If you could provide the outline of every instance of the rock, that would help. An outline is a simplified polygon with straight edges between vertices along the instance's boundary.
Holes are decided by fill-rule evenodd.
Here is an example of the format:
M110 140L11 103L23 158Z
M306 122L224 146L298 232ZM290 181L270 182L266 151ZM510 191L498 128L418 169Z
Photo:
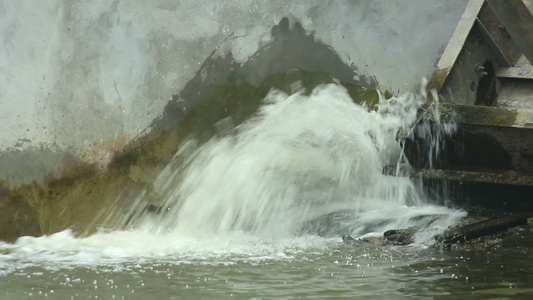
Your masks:
M348 244L353 244L357 242L358 241L349 235L348 234L344 234L342 237L342 239L343 243Z
M387 244L398 245L406 245L411 244L414 240L413 238L415 233L417 232L417 228L410 228L406 229L401 229L389 230L383 233Z

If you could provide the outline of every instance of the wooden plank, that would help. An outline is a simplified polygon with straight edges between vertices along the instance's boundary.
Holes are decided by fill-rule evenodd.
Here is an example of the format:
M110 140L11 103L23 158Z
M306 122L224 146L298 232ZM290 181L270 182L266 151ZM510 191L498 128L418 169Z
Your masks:
M504 25L506 29L511 35L515 43L533 65L533 15L529 8L530 3L527 3L522 0L486 0L492 8Z
M527 224L529 218L533 217L533 212L524 212L520 213L517 213L497 218L479 222L448 230L442 234L434 237L440 243L444 245L449 245L463 242L485 236L490 235L515 227L525 225Z
M448 75L456 61L464 45L467 38L470 33L480 11L485 1L486 0L470 0L463 15L456 28L438 63L432 78L428 84L428 88L435 88L438 92L444 83L445 79Z
M502 173L480 172L457 170L429 169L421 169L412 173L411 177L418 178L443 180L452 181L461 181L476 182L500 184L529 186L533 186L533 176L527 175L520 175L515 172L510 171Z
M526 65L528 66L516 67L502 68L497 71L496 75L500 78L506 78L527 79L533 79L533 67L530 65Z

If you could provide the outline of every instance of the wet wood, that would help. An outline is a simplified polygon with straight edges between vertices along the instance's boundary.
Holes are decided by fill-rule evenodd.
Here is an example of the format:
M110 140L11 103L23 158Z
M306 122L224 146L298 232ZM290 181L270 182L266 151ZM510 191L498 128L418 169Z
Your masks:
M528 224L528 219L533 219L533 212L523 212L521 213L516 213L496 218L473 223L449 229L443 233L434 237L436 241L442 245L447 246L454 244L463 242L485 236L493 235L511 228ZM407 245L413 243L415 234L419 230L416 228L410 228L406 229L395 229L384 232L385 243L393 245ZM366 241L364 240L355 239L348 235L342 237L343 242L347 244L355 244Z
M475 223L447 230L443 234L435 236L435 238L440 244L447 245L463 242L485 236L490 235L515 227L527 224L529 218L533 218L533 212L522 212L508 215L501 217Z

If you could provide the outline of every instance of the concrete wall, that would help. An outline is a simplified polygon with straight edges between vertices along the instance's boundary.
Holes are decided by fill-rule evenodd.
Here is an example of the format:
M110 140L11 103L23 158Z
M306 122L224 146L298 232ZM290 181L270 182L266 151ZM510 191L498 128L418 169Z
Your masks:
M23 182L53 171L65 157L80 156L97 143L113 139L128 140L142 132L161 113L173 94L179 93L213 51L221 57L231 51L237 64L246 62L250 56L271 40L271 29L284 17L300 22L308 33L333 49L344 63L355 71L353 76L366 75L375 77L381 88L399 92L411 90L419 85L421 77L431 75L434 65L452 33L466 5L466 0L442 1L435 0L381 1L313 1L298 2L249 0L233 2L193 1L92 0L8 1L0 2L0 150L25 150L21 152L0 153L0 178ZM49 154L42 156L38 153L43 149Z

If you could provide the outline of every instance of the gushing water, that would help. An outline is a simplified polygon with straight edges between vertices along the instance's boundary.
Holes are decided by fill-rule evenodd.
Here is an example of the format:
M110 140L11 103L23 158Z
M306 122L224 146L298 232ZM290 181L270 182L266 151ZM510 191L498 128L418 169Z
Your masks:
M201 146L191 139L178 151L173 160L161 173L154 184L161 198L161 214L154 216L149 214L136 218L135 226L157 232L170 232L189 235L222 234L232 232L246 232L255 236L276 237L294 236L306 231L313 221L334 212L343 212L346 233L359 235L394 228L404 228L417 224L412 221L420 216L450 214L446 208L427 205L419 191L409 178L383 175L383 167L398 164L403 151L395 138L398 130L410 126L415 119L417 110L425 101L425 94L407 94L397 98L381 99L377 112L354 103L344 88L336 83L317 87L309 96L300 91L291 95L273 90L266 98L258 114L243 125L232 127L230 119L220 122L220 134Z
M396 140L397 130L407 128L416 119L416 111L426 100L424 94L409 94L389 99L381 98L377 112L353 102L345 88L338 84L317 86L308 96L302 91L289 95L279 91L271 91L255 116L238 126L233 126L230 118L217 123L219 134L201 145L192 139L185 142L154 182L151 193L157 195L159 212L150 214L145 211L147 192L139 194L136 210L129 219L126 229L100 232L86 238L75 238L69 230L47 237L23 237L7 248L17 257L29 253L38 258L80 263L98 264L103 258L146 257L178 257L183 260L233 256L243 257L285 259L295 253L323 247L332 242L339 243L341 234L347 233L356 236L379 234L386 230L417 226L423 228L415 239L418 244L428 243L434 234L450 225L465 214L442 207L430 205L409 177L385 175L382 170L386 166L403 163L401 146Z

